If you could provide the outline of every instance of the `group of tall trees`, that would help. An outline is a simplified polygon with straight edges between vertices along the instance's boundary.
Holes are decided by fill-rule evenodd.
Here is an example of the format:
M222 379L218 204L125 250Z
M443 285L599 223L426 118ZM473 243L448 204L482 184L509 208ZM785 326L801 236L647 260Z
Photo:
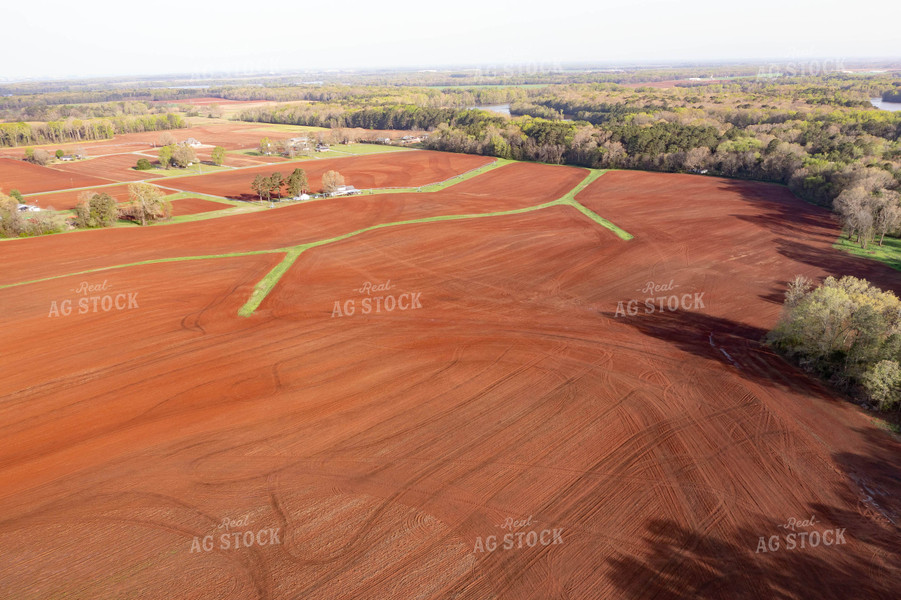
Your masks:
M901 407L901 301L893 293L880 290L865 280L849 276L838 279L828 277L822 286L815 288L809 279L799 276L789 284L781 320L768 337L769 343L808 370L828 380L839 388L858 393L882 410Z
M7 147L101 140L111 138L116 134L169 130L186 127L184 118L174 113L161 115L148 115L133 117L117 117L109 119L94 119L88 120L72 119L33 124L24 122L8 123L0 123L0 147Z
M273 196L281 199L283 187L290 197L295 197L300 195L309 191L309 184L305 171L300 168L295 168L291 174L284 178L280 172L274 172L270 176L256 175L251 184L251 188L256 192L259 198L260 202L266 201L270 201Z
M119 208L115 199L106 193L81 192L75 208L75 226L79 228L96 228L113 226L119 218Z
M148 183L138 183L128 184L129 200L128 205L119 208L118 214L121 219L131 220L144 226L151 222L171 219L172 213L171 203L165 199L165 193L158 187Z
M193 148L185 143L178 143L174 135L169 132L164 132L159 136L158 143L159 147L158 154L159 163L163 168L168 169L173 166L180 168L186 168L197 161L197 156Z
M898 231L901 226L901 196L897 191L880 188L869 190L863 185L843 190L834 202L834 208L840 217L849 239L854 239L864 249L874 242L882 247L885 235Z
M122 220L134 222L143 226L158 221L170 219L172 214L171 203L165 199L165 193L159 187L146 183L133 183L128 186L129 202L121 206L110 194L85 191L81 193L74 211L74 219L70 226L64 214L51 210L44 210L36 212L23 212L17 208L22 199L21 195L17 193L8 196L0 192L0 238L28 237L61 232L72 227L83 229L110 227Z

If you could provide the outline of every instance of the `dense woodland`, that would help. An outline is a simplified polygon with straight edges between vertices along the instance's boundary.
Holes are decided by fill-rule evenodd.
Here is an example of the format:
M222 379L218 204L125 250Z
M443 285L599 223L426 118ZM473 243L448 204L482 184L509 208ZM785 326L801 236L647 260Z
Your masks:
M780 322L768 337L769 343L804 368L828 380L833 385L865 400L875 408L888 410L901 408L901 302L893 293L880 290L865 280L849 276L838 279L829 276L820 288L799 275L789 286Z
M807 200L830 207L845 190L855 190L855 217L846 210L842 214L863 245L898 227L897 219L880 216L878 206L897 201L892 192L901 186L901 114L874 109L869 100L898 85L898 76L829 75L824 77L752 78L674 88L630 87L604 83L522 88L477 89L365 88L330 88L257 91L259 95L304 97L307 102L278 104L245 111L238 117L243 120L317 126L432 130L426 145L432 149L600 168L622 168L680 172L698 172L782 183ZM514 118L466 107L509 102Z

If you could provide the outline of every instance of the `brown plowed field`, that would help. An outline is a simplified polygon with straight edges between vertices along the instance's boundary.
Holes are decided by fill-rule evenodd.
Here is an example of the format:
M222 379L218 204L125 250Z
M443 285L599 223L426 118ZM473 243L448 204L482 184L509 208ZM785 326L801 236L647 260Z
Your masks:
M142 155L130 154L118 154L78 161L55 164L52 168L59 171L103 178L108 180L126 182L162 177L150 171L138 171L132 168L136 165L138 160L146 157Z
M561 189L574 186L588 174L586 170L570 167L529 165L537 175L530 185L523 185L523 166L507 165L473 179L483 182L478 195L466 191L465 182L436 193L376 194L319 200L241 216L182 224L177 227L121 228L116 230L84 232L78 235L89 237L93 252L72 254L68 250L71 243L64 235L40 239L39 250L30 244L17 244L4 248L7 262L0 274L0 285L98 268L108 264L108 256L116 256L121 263L131 263L155 259L277 249L321 240L381 224L435 216L494 212L541 204L559 198ZM481 194L485 189L498 191L497 197L486 197ZM65 261L46 261L45 256L67 256ZM518 189L520 193L511 197L511 192Z
M172 216L178 216L189 215L227 209L232 205L198 198L185 198L171 201L172 207Z
M880 286L899 288L898 274L831 250L837 230L826 212L806 205L778 186L699 177L613 171L579 194L580 201L637 236L625 243L569 206L470 220L421 223L376 230L304 251L251 318L234 315L256 284L283 256L272 254L137 266L0 289L0 325L4 332L0 418L0 580L10 598L313 598L632 599L895 598L901 571L898 522L901 517L900 445L857 410L761 347L757 342L778 315L777 298L793 274L864 273ZM410 215L445 214L456 198L460 206L522 207L516 185L532 174L533 185L522 188L535 204L553 196L578 169L516 165L492 171L474 191L456 185L438 194L404 194L326 201L190 224L89 232L2 243L2 284L158 256L280 247ZM616 318L617 301L640 297L648 280L704 297L703 308ZM51 302L75 297L82 282L109 287L99 294L138 293L136 309L49 317ZM789 534L781 525L814 516L799 532L844 529L842 544L757 552L759 539ZM406 296L407 308L364 312L364 299ZM497 185L497 197L471 196ZM366 294L366 282L388 289Z
M361 189L395 187L410 187L439 182L491 162L492 158L469 155L422 151L396 152L388 155L378 154L340 158L302 161L205 175L197 177L171 179L172 186L189 191L239 199L253 199L257 197L249 185L257 174L268 175L277 171L287 176L295 167L306 171L311 188L318 192L321 188L321 177L327 170L336 170L343 175L347 184Z
M231 167L242 167L263 165L286 160L280 157L261 157L227 153L224 160L224 165ZM195 152L199 160L211 162L212 158L212 148L198 148Z
M52 144L32 146L34 148L42 148L54 155L57 149L61 149L67 152L71 152L80 147L85 150L87 157L94 157L115 154L121 154L141 151L146 152L155 152L151 142L131 141L123 140L123 136L118 136L114 139L91 142L77 142L61 144ZM4 157L20 159L24 156L24 147L0 148L0 157Z
M30 203L35 203L40 207L46 209L51 207L56 210L68 210L75 207L79 196L85 191L93 193L106 193L110 195L120 203L128 201L128 184L95 188L82 189L30 196L26 199ZM172 190L158 186L166 193L172 193Z
M9 158L0 158L0 190L7 193L16 188L23 194L30 194L79 187L85 187L101 185L111 183L108 180L81 174L69 173Z

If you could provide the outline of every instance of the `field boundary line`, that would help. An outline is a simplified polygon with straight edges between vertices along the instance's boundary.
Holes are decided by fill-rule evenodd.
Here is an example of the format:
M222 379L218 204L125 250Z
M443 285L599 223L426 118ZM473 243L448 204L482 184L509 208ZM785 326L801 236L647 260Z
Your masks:
M581 182L556 202L562 205L567 205L571 206L595 222L611 231L621 239L628 241L634 238L634 236L610 221L602 217L576 200L576 196L580 193L592 183L608 171L591 169L590 174Z
M281 249L260 250L213 255L202 255L153 259L131 263L107 266L71 273L62 274L38 279L8 284L0 284L0 290L27 285L69 277L92 274L105 271L127 268L138 266L163 263L224 258L242 257L244 256L290 252L292 248L279 248Z
M255 287L250 299L239 311L239 316L250 317L278 283L280 279L294 263L304 250L345 240L370 231L392 227L415 224L423 224L435 222L505 216L536 211L555 206L571 206L611 231L624 240L632 239L633 236L575 201L575 196L607 171L591 169L588 175L565 195L555 200L536 205L504 211L451 215L438 215L430 217L378 224L329 238L293 247L283 261L269 272Z

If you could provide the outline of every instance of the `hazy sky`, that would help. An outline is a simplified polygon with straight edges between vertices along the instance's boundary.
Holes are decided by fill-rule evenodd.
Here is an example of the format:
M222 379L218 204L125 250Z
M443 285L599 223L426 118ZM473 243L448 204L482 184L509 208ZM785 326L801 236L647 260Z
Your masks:
M740 3L731 0L543 2L433 1L425 0L314 1L128 2L105 0L42 0L38 1L4 1L0 13L4 20L0 79L170 73L202 74L217 71L236 73L261 70L436 66L455 64L484 64L499 68L516 63L538 68L571 61L626 63L643 61L828 58L834 61L863 57L901 57L901 0L856 3L823 1L766 0Z

